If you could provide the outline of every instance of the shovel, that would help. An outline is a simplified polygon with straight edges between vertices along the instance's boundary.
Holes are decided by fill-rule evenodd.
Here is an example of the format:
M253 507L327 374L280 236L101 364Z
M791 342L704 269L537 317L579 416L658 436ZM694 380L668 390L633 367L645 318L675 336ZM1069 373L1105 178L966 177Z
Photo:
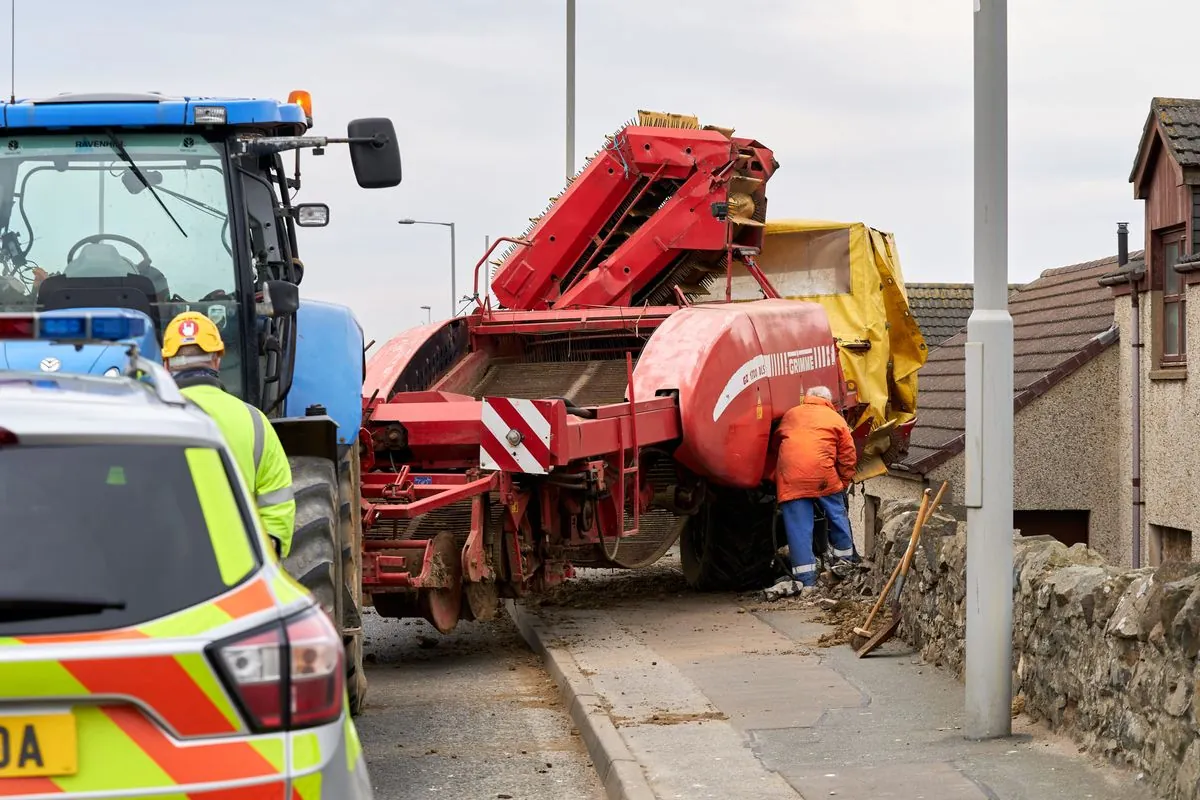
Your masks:
M856 657L861 658L874 650L893 637L900 624L901 614L901 598L904 585L914 555L917 548L924 523L935 513L948 486L948 482L944 482L932 502L927 505L929 489L926 490L908 547L901 562L893 572L895 587L890 604L891 620L886 626L872 636L868 630L871 622L891 586L892 580L889 581L863 627L854 629L855 635L871 637L856 650Z

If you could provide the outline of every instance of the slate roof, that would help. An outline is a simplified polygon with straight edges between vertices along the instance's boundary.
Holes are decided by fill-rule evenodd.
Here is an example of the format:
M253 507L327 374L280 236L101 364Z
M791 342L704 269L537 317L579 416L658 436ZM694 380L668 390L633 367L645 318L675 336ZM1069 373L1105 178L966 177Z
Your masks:
M1014 411L1020 410L1115 342L1114 299L1110 289L1099 284L1098 279L1115 271L1117 256L1050 270L1010 295L1009 308L1014 324ZM930 351L926 363L919 373L917 422L913 429L907 456L892 469L923 474L962 451L965 428L965 395L964 356L965 331L960 331ZM1130 254L1131 259L1142 256L1140 252Z
M1172 98L1155 97L1152 101L1129 180L1134 181L1155 125L1162 131L1165 144L1176 162L1182 167L1200 167L1200 99Z
M931 348L936 347L959 331L965 328L973 307L973 283L906 283L905 288L910 310L917 321L927 346ZM1015 290L1019 286L1014 284L1009 287Z

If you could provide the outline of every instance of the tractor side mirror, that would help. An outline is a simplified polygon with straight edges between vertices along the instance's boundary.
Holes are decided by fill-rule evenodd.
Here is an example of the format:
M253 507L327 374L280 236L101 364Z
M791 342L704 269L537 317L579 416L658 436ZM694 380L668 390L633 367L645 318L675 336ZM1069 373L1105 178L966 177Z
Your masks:
M390 188L400 184L402 177L400 152L393 124L389 118L366 118L351 121L348 125L348 138L352 140L349 145L351 160L357 182L361 188Z
M324 227L328 225L330 220L330 211L328 205L321 203L304 203L292 207L291 212L296 224L301 227Z
M261 299L256 303L256 310L259 315L270 318L280 318L294 316L299 306L299 299L298 286L288 281L278 280L271 280L263 282Z

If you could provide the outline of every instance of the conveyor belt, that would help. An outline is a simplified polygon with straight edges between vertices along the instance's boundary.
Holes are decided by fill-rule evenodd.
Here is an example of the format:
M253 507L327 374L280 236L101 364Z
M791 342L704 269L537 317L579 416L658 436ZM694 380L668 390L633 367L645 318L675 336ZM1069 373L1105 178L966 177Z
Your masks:
M627 383L627 367L624 359L492 364L469 393L477 397L489 396L523 399L540 399L552 397L564 397L579 407L603 405L623 402Z

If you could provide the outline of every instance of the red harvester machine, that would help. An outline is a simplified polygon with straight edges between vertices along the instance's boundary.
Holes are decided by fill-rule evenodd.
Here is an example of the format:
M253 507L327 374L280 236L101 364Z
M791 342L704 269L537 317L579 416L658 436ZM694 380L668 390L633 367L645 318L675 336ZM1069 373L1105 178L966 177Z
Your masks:
M769 442L775 422L814 384L827 385L849 416L864 408L846 385L826 311L817 303L781 299L754 261L763 244L767 183L779 165L766 146L688 117L639 112L639 119L616 132L520 239L511 239L491 284L499 309L485 298L469 316L406 331L380 349L367 364L362 441L363 590L382 617L424 617L445 634L461 619L490 619L502 597L520 597L560 583L578 566L635 568L651 564L678 540L688 581L697 588L745 587L768 579L773 555L774 500ZM764 299L730 303L731 270L745 270L758 281ZM861 425L855 434L861 448L870 431ZM903 446L911 424L892 435Z

